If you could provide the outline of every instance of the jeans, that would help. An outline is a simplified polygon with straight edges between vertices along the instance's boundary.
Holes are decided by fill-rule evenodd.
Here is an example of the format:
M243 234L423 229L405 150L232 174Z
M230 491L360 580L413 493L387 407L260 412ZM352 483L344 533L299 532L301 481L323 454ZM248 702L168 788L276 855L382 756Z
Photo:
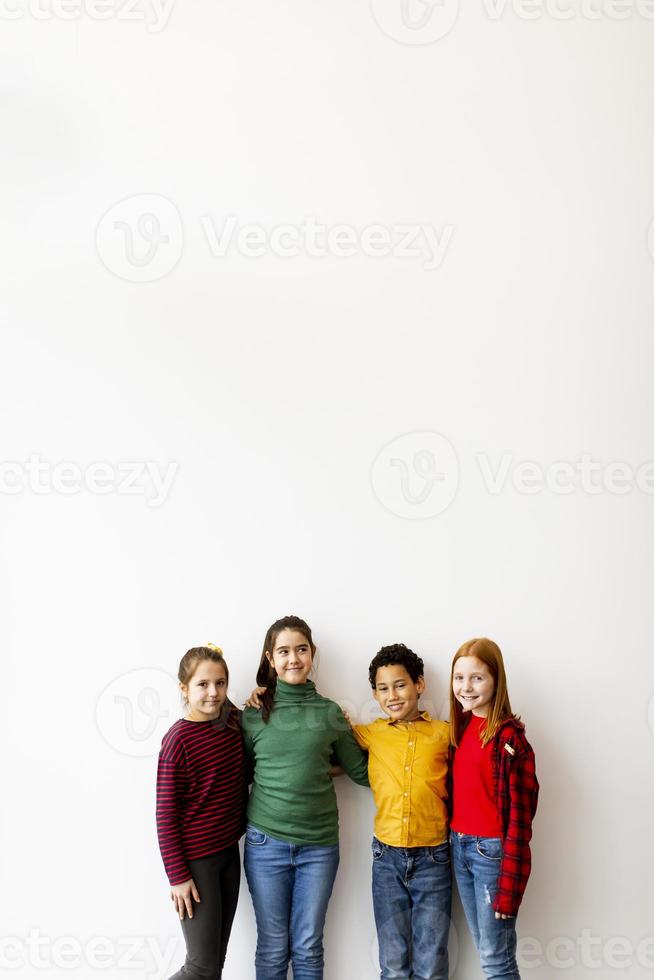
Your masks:
M188 861L190 871L199 893L201 901L197 903L193 900L193 919L186 914L181 923L187 950L186 962L171 980L221 980L229 937L237 905L240 883L240 857L238 845L236 844L208 857Z
M451 837L453 869L467 922L479 954L481 966L486 980L520 980L516 959L516 918L496 919L492 905L496 896L496 886L502 855L502 842L500 838L486 838L467 835L452 831Z
M339 845L298 845L276 839L252 826L248 826L245 841L244 864L246 876L253 903L257 927L256 980L286 980L289 960L292 964L294 980L322 980L324 966L323 933L326 914L339 862Z
M451 880L450 851L448 843L433 847L400 848L387 845L374 838L372 842L373 861L372 884L374 912L378 938L381 973L381 980L448 980L448 953L447 948L451 909Z

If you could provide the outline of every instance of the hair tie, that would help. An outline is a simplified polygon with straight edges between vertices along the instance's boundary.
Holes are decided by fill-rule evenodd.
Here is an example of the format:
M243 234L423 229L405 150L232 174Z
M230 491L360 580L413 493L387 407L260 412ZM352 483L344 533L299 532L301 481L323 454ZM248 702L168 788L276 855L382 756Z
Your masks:
M221 656L223 656L223 651L221 648L216 645L212 643L207 643L206 646L210 649L217 653Z

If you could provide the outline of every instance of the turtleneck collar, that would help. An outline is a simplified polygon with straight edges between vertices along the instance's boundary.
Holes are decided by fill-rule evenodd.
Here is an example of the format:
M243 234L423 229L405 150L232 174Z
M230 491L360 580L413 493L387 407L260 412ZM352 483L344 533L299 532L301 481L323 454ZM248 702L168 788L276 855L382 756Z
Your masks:
M290 684L278 678L274 696L274 703L296 703L308 700L316 696L317 692L314 683L309 680L302 684Z

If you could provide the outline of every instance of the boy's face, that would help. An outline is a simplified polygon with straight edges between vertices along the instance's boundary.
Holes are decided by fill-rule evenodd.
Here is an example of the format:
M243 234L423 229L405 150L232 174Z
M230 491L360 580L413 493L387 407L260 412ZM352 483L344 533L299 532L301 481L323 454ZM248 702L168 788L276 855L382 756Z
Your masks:
M418 699L425 689L425 684L423 676L414 682L403 665L388 665L377 669L375 681L374 696L384 712L393 720L412 721L419 717Z

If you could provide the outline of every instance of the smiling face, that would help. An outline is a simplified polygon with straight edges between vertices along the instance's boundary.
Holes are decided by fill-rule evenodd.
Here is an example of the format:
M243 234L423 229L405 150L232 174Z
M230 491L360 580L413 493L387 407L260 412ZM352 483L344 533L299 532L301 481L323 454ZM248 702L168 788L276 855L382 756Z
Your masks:
M227 678L224 664L211 660L205 660L198 663L196 669L187 684L180 685L183 694L188 703L188 711L187 719L193 721L208 721L218 718L227 697Z
M458 658L453 666L452 683L453 692L456 699L461 705L464 711L470 711L478 717L488 717L495 690L495 683L490 670L485 663L474 656L469 655Z
M302 684L307 681L313 662L313 653L310 643L301 631L289 629L284 629L278 634L272 653L267 651L266 655L273 666L278 678L289 684Z
M377 668L375 680L374 696L382 709L392 720L407 721L412 721L419 717L418 699L424 690L425 685L424 678L420 677L414 682L404 666L399 664L394 664Z

